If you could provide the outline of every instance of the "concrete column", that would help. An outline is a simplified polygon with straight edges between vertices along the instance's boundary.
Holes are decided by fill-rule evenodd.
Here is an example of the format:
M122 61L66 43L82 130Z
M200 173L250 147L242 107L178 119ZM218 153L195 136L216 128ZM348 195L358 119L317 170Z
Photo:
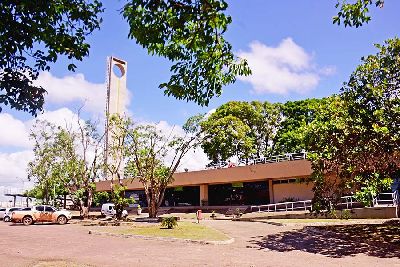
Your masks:
M201 184L200 187L200 206L203 206L203 201L207 201L208 204L208 184Z
M269 197L270 203L275 203L274 195L273 184L272 179L268 179L267 183L268 181Z

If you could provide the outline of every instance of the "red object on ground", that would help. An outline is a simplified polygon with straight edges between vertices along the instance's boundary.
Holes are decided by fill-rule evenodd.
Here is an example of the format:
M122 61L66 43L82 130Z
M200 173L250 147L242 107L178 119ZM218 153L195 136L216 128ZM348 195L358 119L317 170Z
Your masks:
M197 210L196 215L198 221L202 219L202 210Z

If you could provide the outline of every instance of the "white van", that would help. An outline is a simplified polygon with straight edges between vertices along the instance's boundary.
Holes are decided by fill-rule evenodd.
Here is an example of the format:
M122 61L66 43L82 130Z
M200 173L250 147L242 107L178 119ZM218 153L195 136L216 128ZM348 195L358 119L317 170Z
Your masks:
M108 216L112 217L116 215L115 205L112 203L106 203L102 205L101 210L101 214L104 216L108 217ZM125 210L123 210L122 215L124 217L126 217L128 214L129 213Z

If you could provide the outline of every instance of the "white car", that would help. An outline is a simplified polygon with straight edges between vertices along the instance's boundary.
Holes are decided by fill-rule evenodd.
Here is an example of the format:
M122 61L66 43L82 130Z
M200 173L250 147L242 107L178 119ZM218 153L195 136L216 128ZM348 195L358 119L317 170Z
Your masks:
M104 216L108 217L112 217L116 215L115 205L112 203L106 203L102 205L101 210L101 214ZM129 213L125 210L123 210L122 215L122 217L126 217L128 214Z

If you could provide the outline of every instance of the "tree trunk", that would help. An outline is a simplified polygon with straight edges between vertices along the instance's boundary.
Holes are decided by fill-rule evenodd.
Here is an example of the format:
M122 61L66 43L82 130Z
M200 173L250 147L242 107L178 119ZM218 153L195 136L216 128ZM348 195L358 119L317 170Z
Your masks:
M396 217L399 218L400 218L400 204L397 204L396 207Z
M81 216L86 219L87 219L89 215L89 211L88 207L87 207L83 205L82 207L81 205Z
M157 217L158 207L157 203L158 201L153 197L155 196L151 196L150 198L149 209L149 217L151 218L155 218Z

